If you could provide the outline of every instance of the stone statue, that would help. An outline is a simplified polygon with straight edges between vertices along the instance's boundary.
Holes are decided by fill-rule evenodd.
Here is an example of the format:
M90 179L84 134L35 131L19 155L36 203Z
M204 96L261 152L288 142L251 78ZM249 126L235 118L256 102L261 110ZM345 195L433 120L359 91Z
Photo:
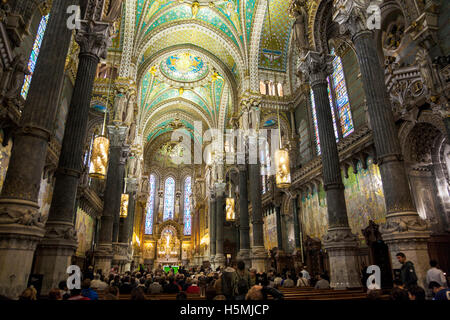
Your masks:
M122 1L124 0L111 0L108 13L104 19L105 22L115 22L118 18L120 15L122 7Z
M431 60L426 49L422 48L420 48L417 53L416 56L415 60L419 67L423 82L423 84L427 87L431 94L435 93L436 89L434 84L434 80L435 78L433 73L433 69Z
M121 92L119 92L115 99L115 104L114 108L116 112L115 116L115 120L121 121L122 122L124 118L124 114L127 103L127 100L125 94Z
M137 159L135 155L132 155L129 159L128 163L129 167L128 168L128 176L135 176L137 164Z
M136 97L135 95L131 95L129 99L127 104L127 108L124 122L125 122L126 125L130 125L133 123L134 119L134 114Z
M246 105L243 105L242 120L242 129L246 131L249 130L249 113Z
M137 161L137 162L135 174L135 177L140 178L142 170L142 162L139 158Z
M250 113L252 121L252 129L258 130L260 127L260 110L258 106L252 106Z
M307 13L305 9L305 4L303 0L296 0L291 10L295 20L294 25L293 23L294 39L297 47L301 53L308 49L307 31Z
M11 69L12 73L9 90L6 92L5 97L8 99L13 100L17 99L19 95L24 82L25 75L30 75L31 73L28 68L28 62L26 58L21 54L17 54L13 61Z
M129 129L128 138L128 143L131 144L133 143L136 137L136 121L133 121Z

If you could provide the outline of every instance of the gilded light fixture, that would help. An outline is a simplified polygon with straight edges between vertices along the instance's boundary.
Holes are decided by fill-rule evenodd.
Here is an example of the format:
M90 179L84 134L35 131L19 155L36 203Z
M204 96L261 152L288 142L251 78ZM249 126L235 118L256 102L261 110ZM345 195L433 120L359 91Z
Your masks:
M120 217L122 218L126 218L128 214L128 213L129 195L124 193L124 194L121 195L121 200L120 213Z
M287 150L283 149L282 145L281 136L281 126L279 112L279 108L277 109L278 117L279 139L279 149L275 153L276 178L276 183L277 187L281 189L290 187L291 183L290 167L290 163L289 154Z
M96 137L93 142L90 162L89 169L89 175L91 178L104 180L106 176L107 172L109 153L110 140L106 137L105 132L107 116L109 102L109 98L111 90L113 76L111 71L107 100L106 104L102 130L102 134ZM115 55L114 58L112 68L114 68L115 64Z
M109 140L103 135L96 137L93 142L91 158L90 162L89 175L91 178L100 179L105 179L107 171L108 162Z
M226 221L235 221L235 200L236 199L232 198L231 191L231 184L230 182L229 189L229 195L226 199Z
M124 189L124 190L121 196L120 213L120 217L122 218L126 218L128 215L129 195L129 194L126 193L127 185L127 178L125 178ZM126 168L126 175L124 176L128 176L128 168Z

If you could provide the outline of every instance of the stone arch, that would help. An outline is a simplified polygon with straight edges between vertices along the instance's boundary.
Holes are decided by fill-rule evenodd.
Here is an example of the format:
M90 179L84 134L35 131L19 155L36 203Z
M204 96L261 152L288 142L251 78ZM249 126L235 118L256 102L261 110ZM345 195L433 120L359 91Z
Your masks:
M401 128L400 133L400 139L405 159L405 166L409 177L411 189L419 215L431 223L431 229L434 234L445 232L449 227L450 200L447 162L450 162L447 158L450 154L450 148L445 129L441 121L437 121L436 116L429 112L424 112L416 123L409 122L404 124Z

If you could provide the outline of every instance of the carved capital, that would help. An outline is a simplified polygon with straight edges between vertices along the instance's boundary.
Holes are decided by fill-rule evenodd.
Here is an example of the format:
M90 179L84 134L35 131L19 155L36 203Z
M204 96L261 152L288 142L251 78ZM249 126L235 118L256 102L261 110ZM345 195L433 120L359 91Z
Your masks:
M376 27L376 21L368 21L368 19L375 19L376 10L383 1L377 0L335 0L334 5L333 21L339 24L341 34L349 33L353 37L362 32L370 32L368 25L374 24ZM373 15L368 16L369 11Z
M126 140L128 127L124 126L117 126L111 125L107 127L110 141L110 146L113 147L122 147L124 144Z
M225 192L226 184L224 183L216 183L215 186L215 190L216 196L224 196Z
M106 59L107 55L107 49L111 46L112 42L111 37L112 30L112 26L108 23L96 21L81 20L81 27L78 31L75 37L75 41L79 44L80 48L80 55L86 54L95 56L99 59Z
M332 72L332 62L334 58L332 55L309 51L301 62L300 66L300 70L305 76L309 80L311 87L319 83L326 83L326 79Z

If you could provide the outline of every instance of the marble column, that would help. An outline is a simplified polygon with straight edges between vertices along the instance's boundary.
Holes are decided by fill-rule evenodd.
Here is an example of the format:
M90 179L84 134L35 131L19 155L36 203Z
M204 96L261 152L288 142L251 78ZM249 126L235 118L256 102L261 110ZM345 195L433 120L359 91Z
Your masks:
M427 224L419 217L412 197L401 151L398 134L393 115L391 102L386 89L384 73L377 52L373 31L367 29L366 22L365 10L370 4L369 0L358 1L350 0L340 1L335 4L336 9L333 16L334 21L340 24L341 31L348 33L353 41L360 68L365 92L372 131L383 188L386 206L386 224L380 227L384 240L389 248L393 268L400 268L395 255L399 252L405 253L407 259L414 263L419 280L419 284L424 286L426 273L429 259L427 247L427 241L429 237L429 229Z
M282 229L281 210L281 204L277 203L275 206L276 221L277 227L277 247L279 251L284 251L283 248L282 233Z
M224 245L223 247L224 239L224 229L225 215L224 211L225 191L226 183L216 183L215 187L216 197L216 245L215 264L216 268L220 266L225 266Z
M120 218L119 227L119 232L118 245L122 250L118 251L122 253L119 258L121 260L119 264L124 265L124 271L129 271L131 266L132 256L132 250L130 242L132 235L132 229L134 224L135 208L135 202L137 187L137 178L127 178L127 182L126 191L129 197L128 208L128 213L126 218Z
M98 28L93 28L88 22L82 22L81 27L75 38L80 47L78 70L68 114L58 167L55 175L56 179L48 220L46 224L46 234L37 251L36 264L36 273L44 275L42 290L42 294L46 294L50 290L58 285L59 281L67 276L66 270L72 256L76 250L77 242L73 223L77 208L75 203L79 179L81 174L83 149L85 144L92 90L98 64L101 58L106 56L106 49L110 41L110 25L106 23L100 23Z
M250 235L249 233L250 229L249 225L248 196L248 184L247 169L247 165L238 165L239 173L239 222L240 228L239 226L240 237L238 258L244 261L247 267L251 266L250 253Z
M104 206L101 221L101 225L99 235L99 244L95 253L96 269L101 269L105 275L110 271L111 265L111 261L113 257L113 226L116 219L120 214L120 199L123 188L123 170L118 169L124 166L124 161L126 158L126 151L124 145L127 135L127 127L123 126L116 126L110 125L108 129L110 143L109 160L106 184L104 195Z
M120 148L120 154L119 163L117 167L117 173L118 180L120 176L120 182L110 187L114 190L114 194L118 194L118 202L119 206L114 208L114 217L112 237L112 242L115 243L121 242L119 241L120 217L120 210L121 196L124 190L125 179L125 167L128 155L129 155L130 147L124 143L127 141L125 140Z
M286 255L283 244L282 220L281 211L281 199L278 199L274 201L274 207L271 208L269 214L275 214L276 218L277 238L277 249L278 249L275 256L277 263L277 271L280 272L287 266Z
M209 209L210 218L209 216L209 226L210 248L210 262L212 266L213 266L215 262L216 246L216 199L215 192L211 190L210 194Z
M119 243L125 243L129 244L132 239L132 237L135 215L136 199L136 195L138 188L137 178L128 178L127 183L127 192L129 196L129 201L128 214L126 218L122 218L124 222L120 224L119 233Z
M264 272L266 268L267 253L264 246L263 229L262 202L261 196L262 190L261 183L260 164L249 164L249 172L250 190L252 210L253 244L251 253L252 267L256 269L259 272Z
M65 27L68 17L66 9L69 5L76 4L77 0L61 0L54 3L51 11L49 23L43 41L40 54L22 114L19 130L15 134L14 143L9 164L0 199L0 295L16 298L26 287L32 265L33 255L39 241L45 235L44 224L41 220L38 203L38 198L41 180L44 170L48 145L53 129L55 117L57 110L61 85L63 81L65 60L69 47L72 32Z
M291 198L291 202L293 218L294 226L294 231L295 247L294 251L292 255L294 259L294 263L296 270L300 268L303 263L303 253L301 233L301 229L300 222L298 216L298 195L294 194Z
M357 256L358 241L356 235L352 234L348 221L344 190L342 179L339 158L328 94L327 76L332 72L332 56L309 51L301 67L304 74L308 75L310 84L314 94L321 147L323 171L323 181L326 194L328 217L328 232L323 238L323 244L328 253L330 264L331 281L330 286L337 289L343 289L349 287L360 287Z

